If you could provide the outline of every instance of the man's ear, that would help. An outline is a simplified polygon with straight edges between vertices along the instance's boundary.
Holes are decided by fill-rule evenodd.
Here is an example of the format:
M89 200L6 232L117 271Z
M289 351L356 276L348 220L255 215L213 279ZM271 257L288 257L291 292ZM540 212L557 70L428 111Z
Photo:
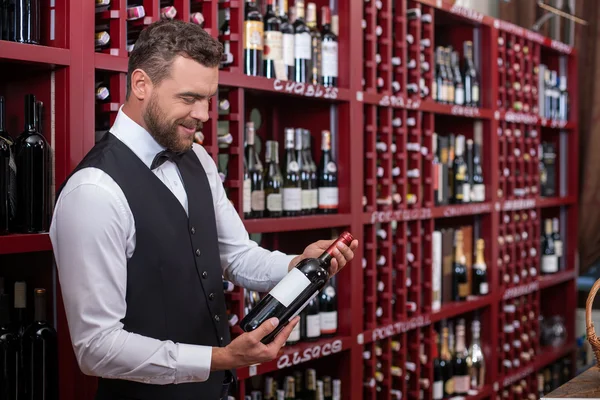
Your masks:
M146 73L141 69L135 69L131 75L131 93L139 100L143 100L149 96L151 91L152 85L151 81Z

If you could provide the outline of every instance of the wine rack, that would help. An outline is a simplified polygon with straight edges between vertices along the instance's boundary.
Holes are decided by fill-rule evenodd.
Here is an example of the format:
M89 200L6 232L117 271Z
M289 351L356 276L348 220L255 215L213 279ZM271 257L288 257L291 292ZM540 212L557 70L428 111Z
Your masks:
M199 24L211 35L227 45L229 56L219 72L220 89L210 105L210 120L203 125L201 143L218 164L229 199L242 217L245 123L261 115L257 135L263 160L265 140L279 140L281 158L284 127L310 129L314 160L319 161L320 130L332 131L339 186L338 214L243 220L252 238L267 248L296 254L313 241L328 238L343 229L349 229L361 242L354 261L336 277L338 300L338 333L333 337L286 346L274 361L239 369L236 399L261 386L254 382L271 373L281 379L293 369L316 368L318 376L329 374L341 380L342 398L369 399L420 398L430 399L433 394L433 362L440 322L465 318L468 337L474 313L479 313L487 372L484 386L468 399L491 398L498 392L506 400L537 393L537 373L558 360L574 357L574 288L576 248L578 120L576 111L566 117L542 113L544 67L566 78L571 110L577 110L576 53L572 48L516 26L440 0L372 0L357 4L340 0L333 13L339 17L339 85L332 88L243 75L244 2L207 0L112 0L109 6L97 11L93 1L59 0L42 8L42 43L36 46L0 40L0 62L11 78L0 80L0 94L15 100L7 105L7 114L22 117L22 95L32 92L48 105L44 133L53 147L54 185L56 190L99 137L110 128L126 95L128 53L139 30L158 19L170 17ZM436 232L472 226L471 241L484 238L489 294L467 297L466 301L443 301L440 308L434 307ZM436 138L462 135L481 145L485 201L463 204L436 201ZM53 277L51 243L46 233L29 235L15 234L0 237L0 274L11 280L26 279L50 288ZM451 47L463 61L465 41L471 41L480 84L479 107L437 101L434 95L437 46ZM56 301L53 313L59 333L61 399L93 399L96 379L81 375L72 351L60 291L49 291ZM547 218L558 220L564 251L557 274L541 274L541 238ZM564 316L568 342L558 349L540 346L538 316ZM246 292L236 287L226 295L229 313L243 317ZM543 193L539 169L548 153L556 164L551 186ZM521 351L514 347L517 336L528 332L533 357L521 359ZM132 4L144 7L143 18L127 14ZM8 130L15 135L22 127L12 119ZM515 305L514 317L505 311L506 305ZM510 320L515 332L504 332ZM106 87L108 98L96 91ZM232 337L242 333L234 325ZM318 0L317 8L328 3ZM552 145L540 152L541 145Z

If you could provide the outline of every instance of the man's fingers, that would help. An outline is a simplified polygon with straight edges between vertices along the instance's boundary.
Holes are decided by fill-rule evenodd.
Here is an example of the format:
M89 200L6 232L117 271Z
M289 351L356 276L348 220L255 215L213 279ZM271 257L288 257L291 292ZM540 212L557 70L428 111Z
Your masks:
M273 331L279 324L279 320L275 317L274 317L265 321L256 329L252 332L250 334L254 336L258 343L263 338Z
M274 339L267 347L276 347L278 351L284 345L295 326L299 321L301 317L297 316L292 320L291 320L285 328L279 332L279 333Z
M350 260L353 258L354 254L350 247L346 246L344 243L338 242L337 246L339 251L343 255L344 259L349 261Z

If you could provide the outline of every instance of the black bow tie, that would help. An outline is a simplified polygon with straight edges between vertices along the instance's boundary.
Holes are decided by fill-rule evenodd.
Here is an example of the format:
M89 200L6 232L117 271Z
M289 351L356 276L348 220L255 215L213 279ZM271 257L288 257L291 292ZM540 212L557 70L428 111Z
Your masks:
M158 153L155 157L151 165L151 170L155 169L161 166L165 162L169 160L175 162L173 163L178 163L186 152L181 152L177 153L170 150L165 150Z

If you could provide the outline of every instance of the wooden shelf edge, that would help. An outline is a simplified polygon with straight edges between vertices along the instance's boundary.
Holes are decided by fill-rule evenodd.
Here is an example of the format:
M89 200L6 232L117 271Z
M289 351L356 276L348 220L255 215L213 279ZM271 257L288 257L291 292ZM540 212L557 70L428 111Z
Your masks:
M333 214L331 215L319 215L292 217L272 218L254 219L244 220L244 225L249 233L282 232L319 229L348 226L351 224L351 214Z
M362 218L364 224L382 223L394 221L408 221L429 219L448 218L463 216L486 214L493 212L493 207L491 202L485 202L483 203L476 203L460 205L450 205L430 208L426 207L410 209L381 211L365 212Z
M568 271L564 271L554 274L550 275L546 275L539 278L539 288L542 289L549 288L571 280L575 279L576 277L575 271L571 270L566 270Z
M247 367L237 369L237 375L240 380L255 376L264 374L286 368L288 368L317 359L340 353L349 349L352 344L352 338L348 336L337 336L339 337L321 339L314 342L303 342L296 345L289 346L285 346L275 360L265 363L257 364Z
M564 197L554 197L550 198L546 197L528 198L524 199L506 200L495 205L496 210L509 211L514 211L527 210L537 208L548 208L553 207L566 206L575 204L576 200L576 196L566 196Z
M28 63L55 66L69 66L71 61L71 53L69 49L46 46L19 43L0 40L0 59L5 60Z
M439 311L432 313L431 321L435 323L444 319L448 319L483 308L491 305L494 299L494 295L486 295L486 296L474 298L463 302L454 302L443 305Z
M293 82L254 76L248 76L242 73L236 73L228 71L219 71L219 85L222 86L240 88L259 91L269 93L316 99L328 101L351 101L350 89L333 87L332 88L309 84Z
M52 246L48 232L39 234L13 234L4 236L0 236L0 255L47 251L52 251Z
M127 73L128 67L128 57L121 57L113 56L109 54L99 53L95 53L94 60L95 69L99 69L109 71Z
M383 339L400 334L429 325L434 322L431 319L428 313L402 321L398 321L372 329L367 330L357 336L357 343L360 345Z
M490 397L494 391L492 385L485 385L478 393L474 395L470 395L465 397L465 400L476 400L485 399Z

